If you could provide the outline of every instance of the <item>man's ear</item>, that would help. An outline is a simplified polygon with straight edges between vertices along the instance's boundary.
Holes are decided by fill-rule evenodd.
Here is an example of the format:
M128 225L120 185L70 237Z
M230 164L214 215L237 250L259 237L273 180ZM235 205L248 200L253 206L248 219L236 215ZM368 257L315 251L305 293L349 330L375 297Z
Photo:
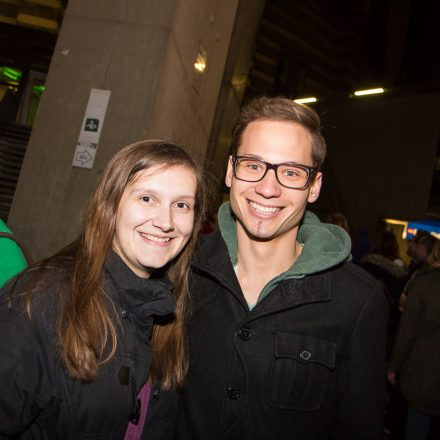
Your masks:
M232 156L229 156L227 170L225 178L225 182L226 186L230 188L233 176L233 169L232 160Z
M315 176L313 182L310 187L309 191L308 202L311 203L315 202L318 198L320 193L322 182L322 176L323 176L321 172L318 172Z

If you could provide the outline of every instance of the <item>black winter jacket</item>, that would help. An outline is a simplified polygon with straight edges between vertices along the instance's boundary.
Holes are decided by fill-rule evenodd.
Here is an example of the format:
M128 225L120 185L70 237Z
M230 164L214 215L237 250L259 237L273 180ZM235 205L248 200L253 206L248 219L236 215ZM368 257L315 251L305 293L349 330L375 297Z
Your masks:
M116 313L120 316L121 328L116 356L100 368L98 377L94 382L85 384L70 378L61 363L57 346L56 327L69 276L66 272L56 268L48 269L43 290L34 293L31 320L23 308L23 296L19 293L31 275L28 271L15 285L13 279L0 293L0 437L27 440L69 439L120 440L124 438L130 413L132 412L137 393L145 382L151 365L151 349L149 341L154 315L163 315L173 312L175 305L168 282L164 280L147 280L137 277L122 261L119 257L112 253L107 260L104 271L104 290ZM162 393L157 387L153 387L148 408L147 418L142 439L171 439L177 400L171 393ZM9 295L16 298L9 301Z
M395 345L390 363L391 370L400 372L400 383L402 391L410 406L424 413L440 416L440 371L439 367L440 361L440 267L424 268L416 273L408 288L408 297L401 320Z
M190 365L178 412L176 435L177 440L267 440L380 439L383 433L387 304L378 283L364 271L351 263L346 263L303 278L285 280L251 310L247 305L234 272L225 243L218 232L203 239L195 264L191 288L192 298L192 312L188 325Z

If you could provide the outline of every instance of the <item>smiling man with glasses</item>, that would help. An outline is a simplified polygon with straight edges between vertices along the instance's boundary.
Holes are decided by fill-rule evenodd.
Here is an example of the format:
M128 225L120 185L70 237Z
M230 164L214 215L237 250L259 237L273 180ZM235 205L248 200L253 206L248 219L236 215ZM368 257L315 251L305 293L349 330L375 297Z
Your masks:
M288 439L377 439L381 437L384 400L385 354L387 309L384 295L374 280L350 262L350 238L342 228L321 223L306 207L318 199L322 183L321 168L326 152L318 115L311 109L284 98L262 98L254 100L243 109L233 133L232 146L225 181L230 190L230 201L219 209L219 231L202 238L193 266L191 289L191 314L188 321L189 369L178 413L176 439L204 440L209 439L239 440Z

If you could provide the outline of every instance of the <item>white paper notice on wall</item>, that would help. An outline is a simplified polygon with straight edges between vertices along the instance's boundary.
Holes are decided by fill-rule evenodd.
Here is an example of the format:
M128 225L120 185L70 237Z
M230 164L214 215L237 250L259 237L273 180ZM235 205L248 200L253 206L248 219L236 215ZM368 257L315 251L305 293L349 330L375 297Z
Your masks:
M111 92L110 90L91 89L91 91L76 148L72 165L78 167L91 169L93 167L96 151L100 136Z

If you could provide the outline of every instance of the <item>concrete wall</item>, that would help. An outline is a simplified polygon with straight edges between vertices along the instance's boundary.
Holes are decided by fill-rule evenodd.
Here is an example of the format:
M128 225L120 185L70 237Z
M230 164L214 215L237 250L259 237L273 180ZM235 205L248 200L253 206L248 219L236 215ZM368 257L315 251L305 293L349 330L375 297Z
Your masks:
M238 0L70 0L53 57L44 93L40 105L9 218L9 225L27 245L35 259L47 256L75 238L78 233L82 209L106 163L120 148L134 141L145 138L162 138L176 140L188 145L191 152L200 160L204 158L230 41ZM72 167L72 161L91 88L111 90L111 96L93 168L89 170ZM207 68L202 76L194 70L193 65L200 46L207 52Z
M230 44L238 4L239 0L213 0L209 1L183 0L178 3L167 46L165 62L155 97L153 112L147 126L146 137L153 138L165 138L170 137L189 145L192 153L199 161L204 159L212 125ZM198 73L193 66L197 53L201 47L206 52L207 66L203 74Z
M217 105L214 122L209 141L206 159L206 166L216 178L216 192L220 199L222 195L222 190L224 186L224 178L228 159L230 152L231 135L233 127L239 114L244 94L248 81L248 77L254 49L256 33L261 17L264 5L264 0L241 0L238 8L230 47L223 78L222 85ZM222 201L215 200L212 209Z
M428 208L428 203L439 138L440 94L403 97L375 97L360 99L350 104L331 106L322 111L322 118L325 136L328 144L328 154L324 171L324 188L333 198L333 205L347 216L354 236L361 227L365 227L373 240L377 224L380 218L390 218L408 220L425 218Z

